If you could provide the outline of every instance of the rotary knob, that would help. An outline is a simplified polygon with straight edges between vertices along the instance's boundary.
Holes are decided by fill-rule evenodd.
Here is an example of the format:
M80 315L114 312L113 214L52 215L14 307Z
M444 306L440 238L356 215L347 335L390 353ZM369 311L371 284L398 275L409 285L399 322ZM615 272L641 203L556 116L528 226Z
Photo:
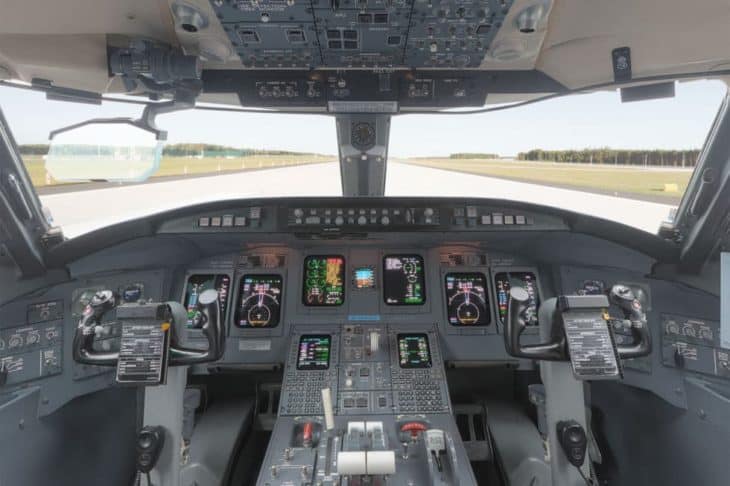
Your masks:
M424 211L424 216L429 217L433 216L434 212L435 211L431 208L425 208Z
M337 216L334 221L335 223L335 225L340 226L344 223L344 218L341 216Z
M302 217L304 213L302 209L300 208L296 208L293 213L296 218L300 218Z
M366 216L362 215L358 217L357 221L358 225L364 225L367 223L367 219Z
M390 221L390 220L388 216L382 216L381 219L381 224L384 225L389 225Z

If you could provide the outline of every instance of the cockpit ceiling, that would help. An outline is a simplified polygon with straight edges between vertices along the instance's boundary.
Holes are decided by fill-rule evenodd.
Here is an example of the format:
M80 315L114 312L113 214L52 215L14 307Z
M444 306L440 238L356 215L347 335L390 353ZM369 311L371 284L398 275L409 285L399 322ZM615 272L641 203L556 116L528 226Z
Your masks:
M630 47L633 78L726 70L730 68L730 49L726 34L730 19L730 4L724 0L690 2L674 0L189 0L66 0L62 2L28 2L24 0L4 0L0 17L0 78L21 80L46 79L57 85L99 92L121 91L121 83L110 81L106 55L108 45L123 45L133 38L146 38L181 47L187 53L202 56L205 70L281 71L342 70L419 70L523 72L526 78L524 93L510 92L511 99L526 99L545 92L545 84L529 82L543 75L559 86L574 88L609 82L615 79L611 52L618 47ZM490 102L500 102L504 98L495 97Z

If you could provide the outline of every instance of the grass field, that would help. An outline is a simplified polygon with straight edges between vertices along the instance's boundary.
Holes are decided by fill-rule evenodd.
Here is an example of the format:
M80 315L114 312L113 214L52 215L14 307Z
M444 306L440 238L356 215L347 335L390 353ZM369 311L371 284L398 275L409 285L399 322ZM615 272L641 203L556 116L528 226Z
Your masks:
M225 172L289 166L332 161L336 158L318 155L252 155L252 156L233 158L198 158L176 157L163 157L160 163L160 169L152 177L205 174ZM24 156L23 160L35 187L59 184L46 174L43 157L39 156Z
M506 160L464 159L433 158L435 159L408 159L401 162L473 174L498 177L529 182L543 183L597 190L603 192L639 195L678 200L684 192L692 173L691 169L684 170L619 166L571 164L544 162L529 162Z

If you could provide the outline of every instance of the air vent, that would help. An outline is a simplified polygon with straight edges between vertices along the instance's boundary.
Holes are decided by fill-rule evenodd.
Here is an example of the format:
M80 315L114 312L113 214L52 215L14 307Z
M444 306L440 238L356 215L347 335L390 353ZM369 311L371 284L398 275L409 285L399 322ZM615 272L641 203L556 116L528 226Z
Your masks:
M392 46L396 46L400 44L401 40L401 37L399 36L389 36L387 41L388 45Z
M327 30L327 38L330 39L340 39L341 37L341 31L336 29L331 29L333 30Z
M358 35L357 31L353 30L345 30L344 29L343 34L344 39L351 40L356 40L358 36Z
M379 24L383 24L388 23L388 14L386 13L381 13L377 14L374 14L373 21L374 19L374 23Z
M260 39L258 33L254 30L239 30L238 33L239 37L243 43L259 43Z
M328 43L328 47L331 49L341 49L342 47L342 42L338 40L337 41L331 40Z
M344 44L344 49L352 49L350 50L358 49L358 45L357 41L345 41Z
M287 30L287 37L290 43L305 43L306 41L304 31L297 29L295 30Z
M372 14L362 14L362 13L358 15L358 22L361 23L372 23L373 19L372 18Z

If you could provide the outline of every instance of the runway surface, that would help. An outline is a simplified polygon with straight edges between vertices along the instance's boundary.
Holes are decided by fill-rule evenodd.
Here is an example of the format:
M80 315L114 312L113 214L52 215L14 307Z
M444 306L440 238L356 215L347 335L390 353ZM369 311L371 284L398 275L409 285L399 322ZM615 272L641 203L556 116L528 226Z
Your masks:
M256 197L303 196L341 196L339 169L336 163L317 164L176 180L135 185L41 195L42 203L49 208L56 224L62 227L67 237L73 237L110 224L178 207L216 200ZM390 162L388 166L386 189L386 196L448 196L481 197L516 200L568 209L619 222L655 233L661 221L667 217L672 206L668 205L567 189Z

